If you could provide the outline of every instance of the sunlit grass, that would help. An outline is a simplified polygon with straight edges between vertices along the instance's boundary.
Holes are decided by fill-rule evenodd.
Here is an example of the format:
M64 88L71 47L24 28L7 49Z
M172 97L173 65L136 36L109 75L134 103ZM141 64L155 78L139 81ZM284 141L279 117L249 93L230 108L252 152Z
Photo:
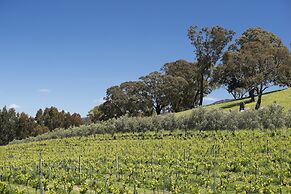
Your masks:
M261 107L264 107L269 105L273 103L277 103L281 106L283 106L285 111L290 110L291 110L291 88L287 88L287 89L271 92L265 93L262 98L262 102ZM230 101L228 102L217 104L204 106L208 108L218 109L220 108L226 111L229 111L230 109L235 110L239 110L239 103L241 102L245 102L250 100L250 98L245 98L243 99ZM253 103L248 103L245 105L246 109L254 109L255 107L255 102L251 102ZM190 110L189 110L177 113L178 116L190 113L192 111Z

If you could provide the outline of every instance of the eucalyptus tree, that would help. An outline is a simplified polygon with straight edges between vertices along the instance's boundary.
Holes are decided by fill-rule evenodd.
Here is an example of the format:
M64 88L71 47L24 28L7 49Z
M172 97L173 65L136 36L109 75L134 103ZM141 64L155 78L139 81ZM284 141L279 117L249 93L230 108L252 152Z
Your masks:
M8 109L5 107L3 107L2 111L0 108L0 145L8 144L11 141L16 137L16 132L18 116L14 108Z
M184 82L183 85L185 87L178 86L176 87L180 90L175 94L179 94L180 104L179 102L179 107L176 108L175 112L193 108L198 104L199 96L199 83L197 78L198 74L197 69L197 65L194 63L189 62L185 60L176 60L178 61L171 62L164 64L164 65L161 70L166 74L164 75L172 76L176 78L180 79L180 82Z
M166 111L173 112L178 112L184 110L185 110L184 106L185 93L187 86L188 83L187 82L184 78L180 77L176 77L169 75L164 75L163 80L164 78L164 82L163 84L164 86L163 91L166 98L166 102L168 102L168 110Z
M111 118L117 118L124 115L135 116L148 116L152 115L153 111L153 106L152 108L151 100L147 93L145 89L145 84L141 81L129 81L121 83L120 85L109 87L106 92L106 96L104 99L105 102L95 107L89 111L88 116L92 122L97 122L100 120L107 120Z
M197 61L197 65L199 85L199 105L201 106L203 103L203 96L211 91L211 85L208 83L212 77L213 69L217 64L217 63L221 58L224 52L225 48L232 39L235 33L231 30L229 30L219 26L215 26L210 28L206 27L200 29L196 26L191 26L188 30L188 36L191 42L194 47L194 53ZM207 88L204 87L207 86Z
M156 113L157 114L161 114L162 111L168 106L169 102L165 93L165 86L164 75L161 73L156 71L144 76L143 76L139 78L145 85L144 89L144 93L151 99L151 103Z
M104 119L106 120L110 118L116 118L126 114L127 110L126 111L127 105L127 97L124 93L119 86L112 86L106 90L106 97L104 98L105 102L101 105L99 106L100 110L104 113Z
M229 52L226 52L223 60L223 64L226 69L231 67L235 70L239 72L240 77L239 82L243 85L242 87L248 91L255 90L258 96L256 104L255 109L259 109L261 105L262 97L263 92L270 86L279 84L282 85L288 85L290 78L290 54L287 48L283 44L279 37L261 28L249 28L242 34L230 48Z
M145 89L145 85L144 82L140 81L128 81L121 84L120 83L120 87L123 92L127 97L127 113L131 116L148 116L152 115L153 111L153 107L151 105L151 100Z
M175 77L170 75L166 75L160 72L155 71L145 76L139 78L144 84L144 95L145 95L151 100L151 104L153 108L158 115L162 113L163 112L176 112L180 110L181 105L182 101L182 97L184 89L187 83L184 78L180 77Z

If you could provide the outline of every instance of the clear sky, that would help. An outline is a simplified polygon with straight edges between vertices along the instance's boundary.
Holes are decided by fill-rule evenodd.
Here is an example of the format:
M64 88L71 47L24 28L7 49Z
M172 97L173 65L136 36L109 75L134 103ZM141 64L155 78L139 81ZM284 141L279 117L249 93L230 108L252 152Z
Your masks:
M196 25L200 27L218 25L236 31L239 35L247 28L257 26L262 27L278 35L288 47L291 40L291 0L246 0L242 1L230 0L197 1L193 0L121 0L51 0L47 1L33 0L0 0L0 106L15 107L17 111L24 111L33 116L38 109L53 106L72 112L78 112L85 116L89 109L100 102L105 95L106 88L125 81L134 80L152 71L159 70L164 63L180 59L194 61L193 49L187 37L187 30L190 25ZM230 98L224 89L219 89L206 98L207 103L217 99Z

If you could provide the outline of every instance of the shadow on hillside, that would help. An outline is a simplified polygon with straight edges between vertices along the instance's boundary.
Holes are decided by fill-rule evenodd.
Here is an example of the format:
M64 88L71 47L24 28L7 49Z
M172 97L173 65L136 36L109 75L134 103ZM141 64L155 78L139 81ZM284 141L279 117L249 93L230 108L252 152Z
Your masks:
M243 98L235 100L228 101L228 103L231 103L226 105L225 105L220 108L224 109L233 108L233 107L240 106L240 103L243 102L244 102L245 105L248 104L255 102L256 101L253 101L249 98L251 97L246 97L244 98ZM282 91L287 89L286 87L285 89L277 90L264 93L263 96L269 94ZM257 97L257 96L258 95L254 96Z

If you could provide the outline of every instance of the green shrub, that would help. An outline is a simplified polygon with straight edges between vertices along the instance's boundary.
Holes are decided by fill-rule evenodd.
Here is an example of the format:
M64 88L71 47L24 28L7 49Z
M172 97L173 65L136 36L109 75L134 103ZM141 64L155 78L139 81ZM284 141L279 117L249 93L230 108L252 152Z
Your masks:
M289 110L286 116L286 127L291 128L291 110Z
M231 111L229 112L224 114L223 120L222 121L223 124L222 129L226 130L230 130L233 131L239 129L239 118L241 113L235 111Z
M281 128L285 127L285 114L282 107L276 104L272 104L265 108L260 109L258 112L259 117L262 125L262 128L273 129L277 128Z
M168 131L172 132L177 129L181 129L186 131L195 130L205 131L206 130L227 130L250 129L273 129L278 128L291 127L291 110L287 113L283 111L283 108L278 105L274 104L259 110L260 111L253 110L249 110L242 112L231 111L229 112L224 112L219 109L212 109L198 108L193 110L189 115L177 116L174 114L170 114L148 117L132 117L124 116L117 119L114 119L89 125L85 125L78 127L66 129L59 129L34 137L18 141L11 142L13 143L36 141L51 139L64 138L78 136L87 136L97 134L112 134L112 137L116 138L113 134L118 133L133 133L131 132L145 133L151 131L159 132ZM140 138L146 138L145 136Z
M203 130L217 130L224 129L224 118L227 113L225 113L221 110L217 109L215 109L211 111L206 111L205 118L206 119L202 120L201 127Z
M259 119L258 111L254 110L247 110L238 114L236 114L236 119L238 123L237 126L238 129L256 129L261 128L260 117Z
M203 108L196 108L198 109L194 109L189 115L190 116L185 116L184 121L186 124L186 128L188 129L192 129L203 130L203 121L207 120L206 119L205 117L207 110Z

